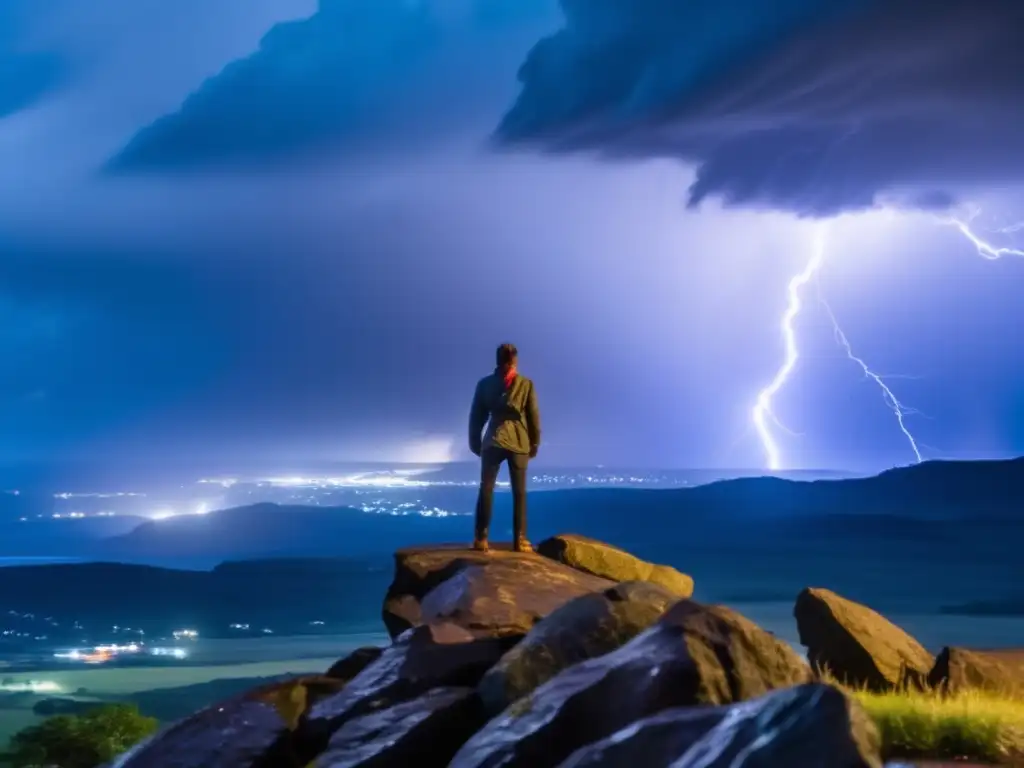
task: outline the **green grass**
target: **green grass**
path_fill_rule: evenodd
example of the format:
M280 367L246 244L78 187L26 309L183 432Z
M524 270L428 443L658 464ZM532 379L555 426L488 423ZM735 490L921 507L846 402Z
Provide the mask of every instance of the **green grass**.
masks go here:
M915 691L880 693L857 690L852 693L876 724L882 737L883 754L886 759L960 759L995 765L1024 765L1024 700L977 692L948 697L932 691Z

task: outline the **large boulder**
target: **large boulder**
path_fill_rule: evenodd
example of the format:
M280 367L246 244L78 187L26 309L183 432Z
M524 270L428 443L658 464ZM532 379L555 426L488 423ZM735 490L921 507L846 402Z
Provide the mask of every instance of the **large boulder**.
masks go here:
M419 697L348 721L332 735L326 748L317 758L314 765L318 768L403 768L411 766L418 768L445 768L459 748L487 720L481 704L473 689L465 688L435 688Z
M976 690L1024 699L1024 650L1018 649L1013 650L979 651L947 646L940 652L928 677L929 687L954 695L969 691Z
M693 594L694 583L692 578L669 566L650 563L608 544L576 534L563 534L546 539L538 547L539 553L556 561L593 575L619 582L636 581L645 581L657 584L671 591L680 598L690 598Z
M603 655L620 647L656 622L677 599L668 589L646 582L626 582L599 593L581 596L563 606L542 620L483 677L478 689L489 712L496 714L573 664Z
M834 687L817 682L772 692L754 700L725 707L674 708L641 720L602 740L580 749L561 764L560 768L635 768L639 766L672 766L676 768L777 768L784 765L805 768L881 768L880 737L875 726L860 705Z
M768 691L810 681L812 674L805 662L787 645L730 609L683 600L675 604L658 622L625 645L605 655L571 666L508 708L471 738L452 761L452 768L474 768L489 766L544 768L557 765L578 748L608 736L642 718L672 707L730 703L760 696Z
M421 623L454 622L481 637L522 637L541 619L576 597L609 588L613 583L531 553L519 553L499 548L483 553L462 547L435 546L400 550L395 554L395 575L386 597L383 609L383 620L392 638Z
M255 689L233 699L213 705L159 732L120 757L112 764L112 768L190 768L197 765L206 768L253 768L267 766L286 768L301 768L309 762L299 727L305 712L316 702L341 690L343 682L331 678L311 676L277 682Z
M923 686L935 660L914 638L870 608L846 599L826 589L808 588L799 594L794 611L801 643L808 648L808 658L813 666L844 683L877 691L883 691L905 686Z
M509 643L499 638L478 638L459 626L451 624L422 625L407 631L340 691L319 701L307 711L303 719L302 734L307 755L311 757L323 752L337 730L351 720L384 710L419 697L435 688L475 688L483 675L509 648Z

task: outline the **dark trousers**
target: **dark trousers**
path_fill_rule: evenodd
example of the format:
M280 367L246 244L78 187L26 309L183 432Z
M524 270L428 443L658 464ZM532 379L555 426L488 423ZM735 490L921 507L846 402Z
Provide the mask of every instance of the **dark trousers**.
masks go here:
M507 462L513 499L513 529L514 541L526 537L526 481L529 456L525 454L517 454L502 448L491 447L484 449L481 458L481 478L476 509L475 532L477 540L487 540L492 517L494 490L501 464Z

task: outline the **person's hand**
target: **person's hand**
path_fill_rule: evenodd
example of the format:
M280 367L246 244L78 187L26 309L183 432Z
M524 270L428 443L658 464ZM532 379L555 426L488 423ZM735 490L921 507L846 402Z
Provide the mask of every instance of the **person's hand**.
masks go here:
M539 446L533 445L535 446L532 446L529 453L529 457L532 459L537 457Z

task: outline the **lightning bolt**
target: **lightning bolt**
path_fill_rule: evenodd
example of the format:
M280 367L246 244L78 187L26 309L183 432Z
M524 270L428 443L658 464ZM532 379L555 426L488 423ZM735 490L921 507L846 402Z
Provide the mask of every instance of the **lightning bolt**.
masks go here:
M753 423L765 454L769 470L776 471L782 469L781 451L771 429L772 424L788 432L773 410L773 402L776 395L788 381L800 357L794 325L804 307L801 292L818 274L825 260L827 225L820 225L815 234L811 258L802 271L791 278L787 290L787 307L780 320L780 332L784 341L785 353L784 361L769 384L759 392L752 414ZM918 463L923 461L918 441L906 425L906 417L919 412L904 405L895 395L882 376L873 371L864 360L855 354L830 305L819 294L819 300L831 321L836 342L843 348L848 359L858 365L864 376L874 382L880 389L884 403L892 412ZM965 217L937 217L938 223L955 228L972 244L979 256L994 261L1008 256L1024 258L1024 250L1006 246L997 246L978 234L970 225L981 211L976 207ZM1000 234L1008 235L1024 230L1024 221L996 230Z
M906 407L900 402L882 377L871 369L863 359L854 354L851 344L839 324L829 304L822 298L818 298L828 315L832 324L836 341L844 350L848 358L860 367L865 377L873 381L881 390L883 399L886 405L894 414L900 429L910 446L915 456L917 463L921 463L923 459L916 439L906 426L905 417L917 413L915 409Z
M752 414L753 422L765 453L769 469L775 471L781 469L780 451L769 425L769 421L784 429L773 410L773 398L787 382L800 356L793 324L803 309L801 291L818 272L824 261L826 227L820 226L816 233L811 257L804 269L790 280L787 291L788 304L779 324L785 347L785 359L772 380L758 395Z
M787 294L789 302L779 324L786 351L784 362L769 385L759 392L752 414L753 422L763 448L770 471L777 471L782 468L781 452L770 428L769 421L781 428L785 429L773 411L773 398L787 382L800 356L794 325L803 308L801 291L819 272L824 262L826 250L827 225L820 225L815 234L811 258L803 270L789 281ZM819 301L827 313L832 324L836 341L844 350L848 359L857 364L865 375L880 388L885 405L893 412L902 433L907 440L918 463L923 460L917 441L905 423L905 417L917 412L903 405L888 386L883 377L871 369L864 360L855 354L849 341L830 306L819 293Z

